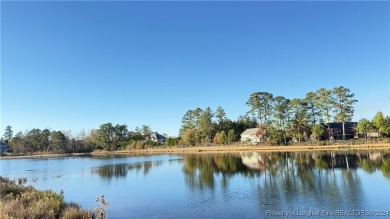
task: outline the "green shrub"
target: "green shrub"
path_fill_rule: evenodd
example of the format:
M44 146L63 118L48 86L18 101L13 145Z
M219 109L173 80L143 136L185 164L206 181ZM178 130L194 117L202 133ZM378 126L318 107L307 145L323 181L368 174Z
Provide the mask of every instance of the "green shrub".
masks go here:
M177 144L177 140L174 138L167 138L164 143L164 145L169 147L174 146L178 145Z

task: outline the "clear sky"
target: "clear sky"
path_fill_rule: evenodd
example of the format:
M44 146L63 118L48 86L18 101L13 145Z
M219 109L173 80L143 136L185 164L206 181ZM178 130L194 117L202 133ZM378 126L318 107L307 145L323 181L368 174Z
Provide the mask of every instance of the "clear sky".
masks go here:
M329 89L341 85L351 89L358 101L355 107L354 121L364 117L371 119L378 110L390 116L390 67L389 2L159 2L79 2L7 2L1 1L1 134L6 125L12 125L14 132L34 128L60 130L89 130L107 122L127 124L130 130L147 123L155 131L177 136L183 114L190 109L222 106L230 119L235 119L249 110L245 103L252 92L265 91L290 98L303 98L307 92L314 91L322 87Z

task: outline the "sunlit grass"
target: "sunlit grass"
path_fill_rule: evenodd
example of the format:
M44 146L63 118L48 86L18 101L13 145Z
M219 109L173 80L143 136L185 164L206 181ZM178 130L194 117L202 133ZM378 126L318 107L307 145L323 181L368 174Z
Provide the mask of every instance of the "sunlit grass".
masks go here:
M101 196L101 200L102 206L97 207L94 211L89 211L83 210L77 203L68 203L64 202L64 196L62 192L58 194L50 190L40 191L35 189L31 186L26 186L22 185L27 181L24 179L19 179L17 185L15 181L0 177L0 218L31 218L50 219L54 218L73 219L106 218L105 210L108 206L108 202L104 200L104 196Z

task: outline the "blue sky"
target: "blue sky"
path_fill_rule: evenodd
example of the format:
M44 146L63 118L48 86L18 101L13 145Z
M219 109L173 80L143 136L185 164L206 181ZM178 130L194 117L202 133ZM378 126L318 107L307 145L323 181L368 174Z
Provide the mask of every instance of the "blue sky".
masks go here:
M245 103L252 92L265 91L290 98L303 98L307 92L314 91L322 87L329 89L342 85L352 90L358 102L355 107L354 121L364 117L371 119L378 110L390 116L390 83L389 2L131 2L1 2L1 131L10 124L16 132L34 128L50 128L56 130L71 130L75 133L82 129L89 130L107 122L127 124L130 130L147 123L154 130L171 135L177 135L183 114L189 109L211 107L214 111L219 105L224 108L228 117L234 120L249 110Z

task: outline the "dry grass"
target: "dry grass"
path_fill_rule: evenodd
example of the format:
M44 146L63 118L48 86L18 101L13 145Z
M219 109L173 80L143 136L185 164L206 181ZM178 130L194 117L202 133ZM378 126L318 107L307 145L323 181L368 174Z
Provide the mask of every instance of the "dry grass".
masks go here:
M91 212L82 210L79 205L73 203L68 205L63 209L62 213L61 218L66 219L88 219L93 218L93 216Z
M68 204L64 202L63 194L58 194L50 190L43 191L39 191L30 186L26 186L18 185L14 182L4 178L0 177L0 218L38 218L42 219L65 218L63 219L93 218L92 212L82 210L80 206L74 203Z
M335 151L358 150L390 150L390 143L381 143L379 144L369 144L341 145L343 144L335 145L302 145L280 146L253 146L233 145L211 146L187 147L156 148L152 148L141 150L127 150L111 152L103 151L94 151L91 155L118 154L147 155L158 154L186 154L219 153L234 153L247 151L260 152L298 152L321 151Z
M37 158L48 157L58 157L71 156L90 155L123 154L141 155L148 154L176 154L221 153L227 153L232 152L232 153L245 151L280 152L304 152L316 150L317 151L326 151L349 150L390 150L390 143L377 141L373 140L351 141L347 141L343 144L341 140L333 144L326 143L325 145L321 145L321 142L310 144L306 142L301 145L277 146L268 146L264 145L258 146L246 146L237 144L233 145L204 146L186 147L166 147L160 148L134 149L113 151L97 150L91 153L69 154L54 154L18 156L2 156L0 159Z

